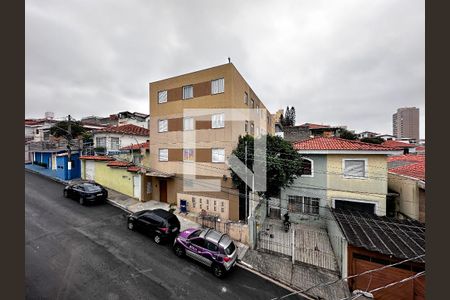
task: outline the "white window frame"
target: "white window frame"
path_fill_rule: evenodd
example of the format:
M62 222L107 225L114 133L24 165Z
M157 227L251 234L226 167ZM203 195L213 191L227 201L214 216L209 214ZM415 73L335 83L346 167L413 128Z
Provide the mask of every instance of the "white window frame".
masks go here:
M120 138L118 137L110 137L110 150L119 150L120 146ZM117 143L113 143L113 140L117 141Z
M166 148L160 148L158 154L158 158L160 162L167 161L168 161L168 149ZM165 155L164 153L165 151ZM162 155L163 153L163 157Z
M320 214L320 201L321 199L316 197L312 197L299 195L288 195L288 211L291 213L295 213L302 214L311 215L315 216ZM290 203L291 197L293 197L300 198L299 211L297 211L291 210ZM308 206L305 202L305 198L309 198L310 199L310 203ZM312 201L317 202L317 207L312 206ZM317 209L317 213L313 213L312 211L313 207Z
M217 94L224 93L224 78L217 78L219 79L212 80L211 83L211 93L212 95ZM222 85L220 84L221 82L222 84ZM217 84L217 86L214 85Z
M223 148L212 148L211 151L211 161L214 163L225 163L225 149ZM223 161L215 159L214 160L215 156L214 151L218 151L219 150L223 151ZM216 153L216 156L220 156L221 155Z
M163 132L167 132L168 130L168 120L166 119L161 119L163 120L158 120L158 131L159 133ZM162 127L163 122L165 122L165 126Z
M104 147L106 150L107 144L107 138L105 137L96 137L96 147ZM104 141L104 143L99 143L100 139L102 141Z
M310 178L314 177L314 160L310 159L312 158L302 157L303 160L307 160L311 162L311 175L303 175L302 173L301 177L306 177Z
M368 179L368 159L366 158L346 158L342 159L342 174L344 178L349 179ZM345 162L347 161L364 161L364 176L349 176L345 174Z
M185 148L187 149L183 149L183 161L187 161L192 162L194 161L194 149L192 148ZM186 153L188 153L188 159L186 159ZM189 156L189 152L192 152L191 156L190 154Z
M183 86L182 91L182 98L183 100L188 99L194 98L193 97L193 85L185 85L187 86ZM190 89L190 93L191 91L190 95L187 95L187 91L189 87Z
M195 129L195 125L194 118L192 117L184 117L183 120L183 130L186 131L190 131ZM186 123L188 120L191 126L188 126L191 128L187 128L189 127L185 125L188 123Z
M163 91L158 91L158 102L159 104L166 103L167 101L167 90L161 90ZM162 97L160 96L164 95L164 97Z
M225 115L224 113L221 113L217 114L213 114L211 117L211 127L214 129L220 128L224 128L225 122Z

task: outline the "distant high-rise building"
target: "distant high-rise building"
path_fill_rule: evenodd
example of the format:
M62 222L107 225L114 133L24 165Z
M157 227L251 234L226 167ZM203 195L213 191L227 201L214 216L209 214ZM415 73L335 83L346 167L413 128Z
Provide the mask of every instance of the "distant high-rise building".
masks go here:
M393 135L399 138L407 138L414 139L419 142L419 108L413 107L406 107L404 108L399 108L395 114L393 114Z

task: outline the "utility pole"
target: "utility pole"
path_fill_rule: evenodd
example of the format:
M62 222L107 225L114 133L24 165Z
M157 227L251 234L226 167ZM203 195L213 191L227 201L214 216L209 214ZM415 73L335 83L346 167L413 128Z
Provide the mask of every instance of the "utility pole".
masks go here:
M245 178L246 178L245 183L245 222L248 223L248 184L247 169L248 171L247 162L247 141L245 141Z
M70 148L72 138L71 127L71 117L72 116L68 115L68 140L67 138L68 143L67 147L68 151L68 164L70 167L69 169L71 169L71 147Z

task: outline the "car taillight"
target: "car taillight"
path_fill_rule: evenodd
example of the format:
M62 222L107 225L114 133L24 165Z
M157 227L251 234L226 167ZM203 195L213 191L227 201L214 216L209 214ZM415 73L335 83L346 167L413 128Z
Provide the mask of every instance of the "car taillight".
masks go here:
M232 259L227 256L225 256L224 259L225 262L228 262Z
M160 230L166 233L169 231L169 228L165 227L163 228L159 228Z

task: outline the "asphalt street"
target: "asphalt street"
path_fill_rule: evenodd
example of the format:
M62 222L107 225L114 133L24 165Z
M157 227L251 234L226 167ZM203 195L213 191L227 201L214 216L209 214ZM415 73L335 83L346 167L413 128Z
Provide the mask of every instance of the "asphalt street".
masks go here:
M125 212L108 204L81 206L78 202L63 197L63 185L41 176L25 171L25 283L27 299L204 299L270 299L288 294L287 290L248 271L237 267L223 279L218 279L205 267L187 259L180 259L174 255L169 245L157 245L146 235L128 230L126 226ZM303 299L298 296L285 299Z

